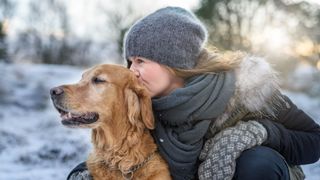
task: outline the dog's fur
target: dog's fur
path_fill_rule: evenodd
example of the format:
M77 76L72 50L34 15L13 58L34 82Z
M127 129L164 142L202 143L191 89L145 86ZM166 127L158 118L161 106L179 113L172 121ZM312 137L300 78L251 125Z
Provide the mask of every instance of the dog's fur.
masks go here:
M86 162L90 173L95 180L104 179L131 179L130 175L134 179L171 179L168 167L165 162L157 152L157 147L148 129L154 129L154 121L151 104L151 99L146 91L131 71L121 66L107 64L95 66L84 73L79 83L71 85L64 85L51 89L51 95L54 105L61 114L63 124L70 127L81 127L92 128L92 141L94 148ZM138 165L139 167L132 174L128 173L130 169Z

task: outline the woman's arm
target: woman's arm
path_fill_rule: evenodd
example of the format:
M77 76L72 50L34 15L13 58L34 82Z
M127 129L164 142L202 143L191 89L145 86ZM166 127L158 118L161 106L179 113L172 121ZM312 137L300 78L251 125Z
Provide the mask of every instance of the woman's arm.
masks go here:
M320 156L320 126L310 117L306 113L296 107L288 97L284 96L283 97L286 103L277 115L276 122L267 120L259 120L260 123L264 125L268 132L268 139L262 144L276 150L284 156L288 163L293 165L297 165L313 163L319 160Z
M198 174L200 180L213 179L232 179L235 171L236 163L236 159L240 156L242 152L253 147L258 146L267 138L267 132L265 128L259 123L255 121L249 121L245 122L241 121L234 126L224 129L214 136L206 141L204 146L198 159L203 162L199 165Z
M69 174L67 178L67 180L93 180L93 178L90 174L87 168L86 163L87 162L83 162L81 163L74 168Z

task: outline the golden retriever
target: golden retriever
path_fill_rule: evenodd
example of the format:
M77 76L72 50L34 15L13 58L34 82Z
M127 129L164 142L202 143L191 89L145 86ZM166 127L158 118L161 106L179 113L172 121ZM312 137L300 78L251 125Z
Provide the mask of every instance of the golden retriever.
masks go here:
M84 73L81 80L76 84L60 86L50 89L51 98L55 107L61 115L62 120L62 124L68 127L83 127L92 129L92 141L94 149L90 154L86 162L89 171L95 180L108 179L113 179L117 180L122 179L171 179L167 164L158 153L156 145L149 131L154 128L154 119L151 104L151 99L146 90L139 82L132 72L124 67L117 65L112 65L104 64L93 67Z

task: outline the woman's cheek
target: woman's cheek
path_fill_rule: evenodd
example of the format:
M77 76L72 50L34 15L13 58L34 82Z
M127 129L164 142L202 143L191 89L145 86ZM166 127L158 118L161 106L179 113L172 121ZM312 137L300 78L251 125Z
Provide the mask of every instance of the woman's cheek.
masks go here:
M148 83L147 83L143 80L139 78L139 80L144 87L145 87L148 92L148 93L152 95L153 94L153 90L151 85Z

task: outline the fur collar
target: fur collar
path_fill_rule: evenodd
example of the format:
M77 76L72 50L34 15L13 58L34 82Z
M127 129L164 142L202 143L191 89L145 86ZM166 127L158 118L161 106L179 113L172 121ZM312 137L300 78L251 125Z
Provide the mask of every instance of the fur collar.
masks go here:
M215 133L225 127L234 112L244 110L248 112L261 113L269 112L268 113L273 115L273 107L269 107L270 105L269 101L276 101L274 94L279 91L279 85L278 80L277 73L265 59L263 58L251 56L245 56L241 63L235 70L236 80L236 84L234 96L230 100L225 110L225 112L220 115L210 129L211 133Z

